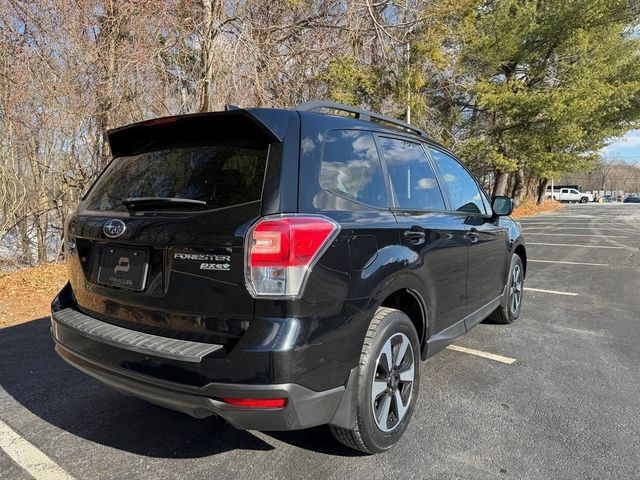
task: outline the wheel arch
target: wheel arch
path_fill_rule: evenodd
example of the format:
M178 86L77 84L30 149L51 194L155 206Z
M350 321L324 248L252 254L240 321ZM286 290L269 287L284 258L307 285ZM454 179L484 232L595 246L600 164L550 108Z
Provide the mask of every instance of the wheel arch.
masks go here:
M526 277L527 269L527 255L526 250L523 244L518 244L514 250L514 254L517 254L522 259L524 277Z
M387 307L396 309L402 312L410 318L416 329L420 343L421 352L421 356L424 356L425 347L428 336L428 312L426 304L423 298L417 291L407 288L400 288L387 295L381 303L379 307Z

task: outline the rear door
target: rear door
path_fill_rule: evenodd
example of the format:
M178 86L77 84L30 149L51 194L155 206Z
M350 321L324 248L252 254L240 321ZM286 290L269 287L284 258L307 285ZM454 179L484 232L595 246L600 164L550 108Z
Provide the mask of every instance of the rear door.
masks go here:
M508 249L508 233L506 228L500 225L499 218L492 216L488 200L473 177L454 157L439 149L430 147L430 153L444 182L445 189L452 209L465 226L465 240L468 247L468 272L466 286L467 305L466 316L473 314L501 295L505 281L505 271ZM472 321L466 328L474 326Z
M581 197L581 195L579 191L575 189L570 189L570 193L571 201L580 201Z
M404 267L401 256L397 254L398 238L397 222L389 207L385 175L377 148L374 133L366 129L354 128L353 121L335 116L304 112L302 116L299 194L299 212L327 215L342 226L337 240L342 247L329 249L320 259L309 278L309 282L303 296L304 302L313 304L330 302L335 305L340 305L346 300L367 298L385 288L389 277L397 277L396 273ZM256 309L262 309L262 304L258 301Z
M241 333L253 315L254 302L244 283L244 233L261 214L263 188L275 139L259 127L254 120L236 114L183 125L142 128L137 137L147 137L146 145L138 147L132 141L130 152L122 143L115 149L118 154L86 196L68 226L68 241L75 247L70 256L70 278L79 308L112 323L122 323L131 328L160 330L160 334L221 342Z
M445 201L436 176L422 144L397 137L379 135L378 142L390 177L393 210L398 222L401 243L413 252L408 268L408 287L420 293L427 304L430 312L429 322L430 336L439 333L463 319L465 312L465 287L467 271L467 251L464 225L458 216L447 211Z

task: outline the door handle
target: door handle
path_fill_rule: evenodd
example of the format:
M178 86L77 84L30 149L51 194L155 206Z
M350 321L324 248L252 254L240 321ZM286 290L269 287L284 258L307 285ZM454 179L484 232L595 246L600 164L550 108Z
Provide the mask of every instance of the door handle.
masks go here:
M404 233L405 238L412 243L418 245L424 243L426 236L424 231L421 227L414 226L410 230L406 230Z
M467 238L473 243L477 242L479 239L480 233L477 229L472 227L465 235L466 239Z

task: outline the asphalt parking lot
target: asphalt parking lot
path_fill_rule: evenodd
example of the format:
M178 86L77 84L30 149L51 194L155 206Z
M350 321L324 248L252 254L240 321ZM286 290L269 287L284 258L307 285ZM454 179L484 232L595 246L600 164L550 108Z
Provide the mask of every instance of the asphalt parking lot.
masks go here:
M640 469L640 205L570 205L562 210L521 220L528 244L529 261L521 319L509 326L482 324L456 342L457 346L507 357L487 358L458 350L446 350L423 364L419 404L411 424L399 446L378 456L362 456L339 445L325 427L297 432L241 432L212 419L198 420L122 396L66 365L54 354L47 318L0 330L0 479L32 478L19 463L29 461L41 478L57 478L66 473L74 478L101 479L245 478L249 479L454 478L474 479L495 478L639 478Z

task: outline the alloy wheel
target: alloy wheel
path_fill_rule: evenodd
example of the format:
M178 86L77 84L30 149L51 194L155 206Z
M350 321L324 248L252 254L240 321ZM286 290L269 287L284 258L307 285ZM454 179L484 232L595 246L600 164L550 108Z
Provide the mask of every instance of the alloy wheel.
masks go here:
M415 375L413 350L409 339L404 333L398 333L387 339L377 359L372 385L371 398L375 422L379 429L385 432L391 431L397 427L404 418L409 408Z
M511 313L515 315L519 312L521 302L523 286L522 271L520 265L516 264L513 269L511 276L510 299L510 307Z

